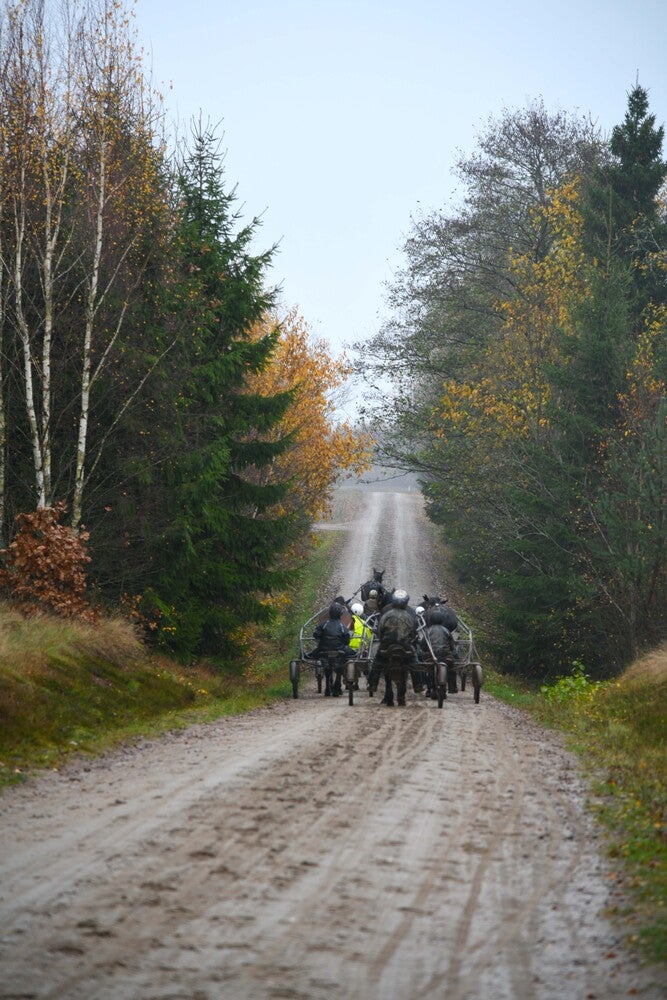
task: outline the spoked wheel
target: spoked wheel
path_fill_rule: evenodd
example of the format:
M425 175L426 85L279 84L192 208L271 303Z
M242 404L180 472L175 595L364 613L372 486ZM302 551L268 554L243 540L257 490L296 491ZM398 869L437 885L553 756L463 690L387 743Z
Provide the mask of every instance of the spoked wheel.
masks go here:
M480 694L483 681L483 673L481 665L477 663L472 665L472 679L475 703L478 704L480 700Z
M298 692L300 673L299 664L297 660L292 660L290 663L290 676L292 687L292 695L294 699L298 699Z

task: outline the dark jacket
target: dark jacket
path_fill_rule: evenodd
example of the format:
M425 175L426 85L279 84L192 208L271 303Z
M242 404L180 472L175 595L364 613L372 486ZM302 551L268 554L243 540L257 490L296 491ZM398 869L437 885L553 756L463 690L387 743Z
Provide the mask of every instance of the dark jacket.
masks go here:
M403 645L414 646L417 636L417 616L412 608L399 608L392 606L383 612L378 625L378 637L380 648L384 648L394 642L398 642ZM401 635L400 639L394 637Z
M428 638L435 657L441 661L447 660L453 658L454 652L454 642L451 634L445 626L440 624L435 624L428 626L427 631ZM422 642L422 648L427 649L425 639Z
M351 636L348 630L339 619L329 619L315 627L313 634L318 643L317 648L312 652L315 654L338 650L346 651L349 646Z

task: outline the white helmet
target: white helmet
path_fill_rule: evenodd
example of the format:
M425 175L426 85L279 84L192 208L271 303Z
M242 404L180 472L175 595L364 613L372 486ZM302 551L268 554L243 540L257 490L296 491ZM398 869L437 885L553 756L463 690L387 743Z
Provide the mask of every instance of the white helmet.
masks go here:
M424 607L420 605L421 606L417 606L415 610L416 614L421 615L424 613Z
M351 609L352 614L359 616L363 615L364 611L363 604L356 602L351 605Z

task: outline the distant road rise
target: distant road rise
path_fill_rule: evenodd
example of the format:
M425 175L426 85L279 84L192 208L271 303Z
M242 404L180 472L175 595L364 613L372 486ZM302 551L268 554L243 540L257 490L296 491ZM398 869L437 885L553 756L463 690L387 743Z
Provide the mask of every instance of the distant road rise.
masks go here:
M366 473L360 477L347 480L341 480L339 489L360 490L375 492L410 492L419 491L418 479L415 474L396 469L392 469L380 466L374 466Z

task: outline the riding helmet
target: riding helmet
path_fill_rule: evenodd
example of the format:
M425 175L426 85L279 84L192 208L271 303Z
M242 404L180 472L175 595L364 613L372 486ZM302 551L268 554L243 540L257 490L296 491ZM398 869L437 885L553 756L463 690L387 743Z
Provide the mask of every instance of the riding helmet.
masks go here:
M395 607L402 608L407 607L409 600L409 595L405 590L397 589L392 593L392 603Z

